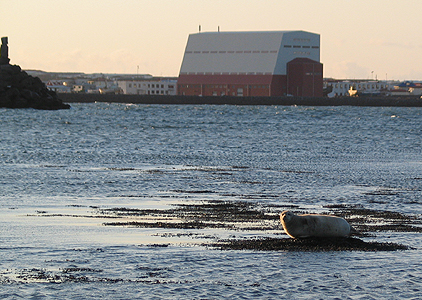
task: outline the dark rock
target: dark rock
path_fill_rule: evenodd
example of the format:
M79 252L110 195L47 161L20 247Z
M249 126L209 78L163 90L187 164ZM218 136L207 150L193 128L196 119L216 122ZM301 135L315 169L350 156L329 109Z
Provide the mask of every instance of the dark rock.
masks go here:
M13 108L31 108L47 110L68 109L71 107L67 104L65 104L60 100L55 92L49 90L45 85L38 77L34 77L21 70L20 66L16 65L4 64L0 66L0 107Z
M39 100L41 98L39 94L35 92L28 89L25 89L21 90L21 96L26 99L29 100L33 99L34 100Z
M8 38L6 37L2 37L1 40L2 43L0 47L0 65L5 65L9 64L10 59L8 57Z

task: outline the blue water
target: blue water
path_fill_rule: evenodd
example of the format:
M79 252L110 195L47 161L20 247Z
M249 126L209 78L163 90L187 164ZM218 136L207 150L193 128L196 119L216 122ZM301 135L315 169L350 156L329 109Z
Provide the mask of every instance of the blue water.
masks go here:
M93 104L72 104L71 110L49 111L0 109L0 299L7 299L217 299L418 299L422 297L421 235L417 233L382 232L364 239L405 244L416 249L396 252L297 252L219 251L200 246L207 239L195 239L184 233L221 237L269 234L219 230L150 229L103 226L107 219L95 218L98 209L118 207L167 209L171 204L190 203L205 200L241 200L280 205L296 205L311 212L320 212L328 204L358 204L370 209L390 210L420 216L422 207L422 108L242 106L192 106L131 105L97 103ZM274 221L274 228L281 226Z

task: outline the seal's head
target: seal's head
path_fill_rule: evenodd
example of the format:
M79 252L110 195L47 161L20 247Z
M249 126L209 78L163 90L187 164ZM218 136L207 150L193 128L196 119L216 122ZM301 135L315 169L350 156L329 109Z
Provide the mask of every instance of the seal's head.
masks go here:
M295 215L293 212L289 211L283 211L280 215L280 219L281 223L289 223L291 220Z

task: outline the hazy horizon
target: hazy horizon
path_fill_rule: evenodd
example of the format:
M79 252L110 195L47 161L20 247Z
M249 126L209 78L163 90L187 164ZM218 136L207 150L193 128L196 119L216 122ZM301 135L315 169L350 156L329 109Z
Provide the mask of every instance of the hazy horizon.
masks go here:
M404 80L422 80L422 63L418 58L422 45L419 28L421 21L419 12L422 8L422 2L415 0L370 1L322 0L317 2L301 0L296 1L278 0L209 0L178 0L130 0L124 1L106 0L101 2L92 0L56 1L7 0L6 11L0 20L1 36L9 36L9 63L20 65L23 69L40 70L48 72L77 72L90 73L149 74L156 76L178 76L188 35L197 32L200 24L203 32L212 31L246 31L291 30L303 30L321 34L321 61L324 65L324 77L355 79Z

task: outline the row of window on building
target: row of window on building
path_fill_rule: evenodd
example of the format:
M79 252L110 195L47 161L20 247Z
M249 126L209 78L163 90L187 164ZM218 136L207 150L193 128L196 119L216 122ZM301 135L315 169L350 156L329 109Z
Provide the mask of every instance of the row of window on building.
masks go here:
M262 53L264 54L269 53L273 54L279 52L276 50L238 50L236 51L232 50L228 51L224 50L215 51L217 50L212 51L207 50L203 51L187 51L184 53L189 54L227 54L225 53L232 54L255 54ZM298 48L307 49L317 49L321 48L319 46L315 46L305 45L304 46L298 45L284 45L284 48L289 48L300 49Z
M164 89L165 87L165 85L163 84L154 84L136 83L128 83L128 87L131 88L132 88L132 84L134 88L139 87L139 88L143 87L152 88L159 88ZM173 86L172 84L167 86L170 89L174 89L174 84Z
M225 53L232 54L243 54L243 53L248 54L252 54L265 53L263 54L270 53L278 53L278 51L276 50L238 50L236 51L232 50L228 51L224 50L216 51L210 51L206 50L204 51L187 51L184 53L189 54L218 54L216 53L223 54L227 54Z
M331 93L328 94L328 96L349 96L357 92L379 94L387 94L387 92L391 90L394 85L393 83L385 81L366 81L344 81L324 82L324 87L331 89Z
M284 48L298 48L311 49L309 48L315 49L319 49L319 46L308 46L292 45L284 45Z
M118 81L118 85L122 90L123 94L152 95L177 95L176 85L178 80L168 80L166 81L155 82L147 81Z
M204 84L179 84L178 87L180 95L191 95L214 96L224 96L228 95L233 96L268 96L270 85L244 85Z
M220 89L225 88L230 88L230 85L203 85L203 87L208 88ZM268 88L268 85L248 85L250 86L245 86L245 88L255 88L253 89L260 88ZM234 89L237 87L233 85L231 88Z
M342 88L350 89L350 87L354 87L358 89L371 89L375 90L384 89L388 89L390 85L386 84L369 84L371 83L363 84L346 83L344 84L340 83L332 84L330 83L326 85L329 86L334 86L332 87L337 88L344 89Z
M196 88L204 88L223 89L221 88L230 89L235 89L239 87L239 85L221 85L206 84L200 85L202 84L186 84L184 85L179 85L179 88L187 88L191 87ZM266 88L270 87L267 85L240 85L243 88Z

